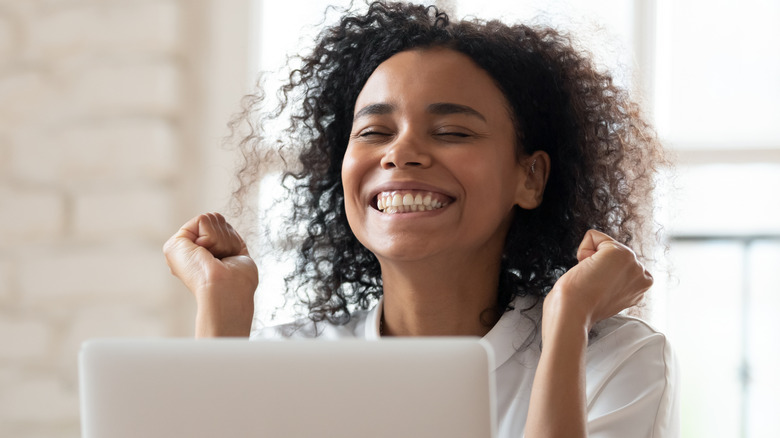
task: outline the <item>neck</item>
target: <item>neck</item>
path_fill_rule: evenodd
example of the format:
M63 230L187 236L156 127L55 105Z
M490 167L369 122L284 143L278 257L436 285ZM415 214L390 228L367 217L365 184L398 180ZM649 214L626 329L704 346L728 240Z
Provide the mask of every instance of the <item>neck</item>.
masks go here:
M450 260L445 263L424 263L416 262L394 263L382 263L384 292L383 335L398 336L484 336L498 320L493 311L496 301L500 266L498 262L494 264L474 264L472 259L464 263L454 263Z

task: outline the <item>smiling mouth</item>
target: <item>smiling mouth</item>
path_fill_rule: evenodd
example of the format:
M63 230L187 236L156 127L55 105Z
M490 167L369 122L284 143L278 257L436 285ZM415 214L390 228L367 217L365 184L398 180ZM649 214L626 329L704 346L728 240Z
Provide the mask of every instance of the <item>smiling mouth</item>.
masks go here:
M440 209L445 207L451 203L452 199L445 195L439 193L413 190L399 190L397 191L388 191L380 192L375 198L372 204L377 210L387 214L393 214L419 212L430 211Z

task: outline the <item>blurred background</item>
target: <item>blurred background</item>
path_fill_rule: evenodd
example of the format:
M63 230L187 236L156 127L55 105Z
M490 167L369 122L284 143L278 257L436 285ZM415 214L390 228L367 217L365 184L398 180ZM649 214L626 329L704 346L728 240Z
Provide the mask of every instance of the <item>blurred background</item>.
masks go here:
M0 0L0 437L79 437L77 359L80 342L94 337L192 336L194 307L191 295L170 276L161 253L162 244L186 220L203 211L225 211L232 191L236 157L223 144L229 118L240 109L240 98L252 90L258 72L265 72L271 96L287 55L305 49L315 34L327 5L348 3L331 0ZM473 16L551 25L567 31L640 100L678 165L659 179L658 214L667 248L659 253L647 316L674 344L682 369L683 437L772 437L780 435L780 317L780 190L780 10L780 3L771 0L541 1L437 1L456 17ZM278 301L285 261L261 260L265 275L258 296L258 324L272 324L270 306ZM273 171L262 181L260 207L280 195Z

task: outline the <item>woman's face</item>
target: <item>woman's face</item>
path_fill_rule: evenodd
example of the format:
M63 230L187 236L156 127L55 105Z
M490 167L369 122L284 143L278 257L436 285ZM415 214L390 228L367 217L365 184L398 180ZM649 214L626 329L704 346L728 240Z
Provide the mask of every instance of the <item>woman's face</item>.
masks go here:
M351 134L342 169L346 211L351 228L360 242L376 255L380 262L421 260L430 257L463 257L467 260L496 262L501 254L515 204L522 204L526 190L524 183L531 164L515 158L515 132L506 100L489 75L465 55L452 50L438 48L402 52L388 59L374 71L357 98Z

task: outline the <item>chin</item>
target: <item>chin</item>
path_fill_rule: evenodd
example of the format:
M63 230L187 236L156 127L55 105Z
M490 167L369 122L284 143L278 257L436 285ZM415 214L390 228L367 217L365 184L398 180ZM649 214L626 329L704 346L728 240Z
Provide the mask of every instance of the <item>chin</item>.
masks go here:
M413 245L406 244L402 245L384 245L368 249L379 259L381 265L392 263L419 263L434 259L438 255L445 253L445 251L437 251L431 248L418 245Z

